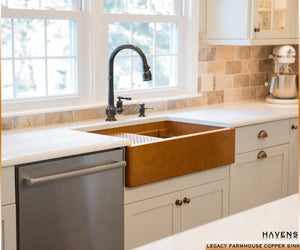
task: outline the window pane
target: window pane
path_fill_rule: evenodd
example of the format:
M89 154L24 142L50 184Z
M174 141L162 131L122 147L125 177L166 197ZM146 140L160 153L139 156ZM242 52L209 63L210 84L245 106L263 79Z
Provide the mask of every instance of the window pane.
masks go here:
M153 49L154 33L154 24L152 23L133 23L133 44L138 46L141 50L142 49L145 54L152 54L154 53Z
M12 61L10 60L2 60L1 65L2 69L1 80L1 90L2 98L3 100L8 99L12 99L13 97L13 78L12 65Z
M75 75L76 69L77 68L75 59L49 59L48 62L48 94L51 95L67 94L71 93L75 93L75 84L76 80L73 76Z
M144 0L127 0L128 2L128 12L132 14L150 14L150 7L149 9L148 2L150 1Z
M113 0L115 1L109 0L104 0L103 3L103 9L104 13L123 13L121 12L125 11L125 3L123 3L127 0Z
M16 97L19 98L24 98L40 96L45 96L46 94L45 88L46 84L45 83L45 60L15 60L15 75Z
M114 89L117 90L130 90L131 88L131 58L129 57L122 57L118 56L115 58L114 69Z
M80 10L81 8L81 1L79 0L73 1L75 0L7 0L9 1L2 0L2 3L10 8L34 9L41 9L54 8L58 10Z
M14 19L14 28L15 50L15 57L41 56L45 56L45 44L44 39L45 35L44 28L44 20L40 19Z
M132 88L135 89L143 89L152 88L153 86L153 81L143 81L143 76L142 78L143 72L142 62L140 58L141 57L133 57L133 75ZM152 71L153 74L153 57L151 57L147 56L147 60L148 64L150 66L150 70Z
M2 18L1 29L1 56L4 57L12 57L12 40L11 23L11 19L7 18Z
M162 0L164 1L158 0L151 0L151 11L153 14L157 14L170 15L175 14L174 7L174 0Z
M75 21L63 20L48 20L47 23L47 56L74 56L75 54L75 49L73 45L74 43L75 45L75 32L73 28L74 27L76 27Z
M173 53L171 54L177 53L177 28L177 24L175 23L156 23L156 53L159 54L168 54Z
M156 63L155 82L155 86L158 87L162 87L175 86L176 84L176 71L177 73L176 66L177 64L175 56L157 56L156 59Z
M110 22L109 25L109 54L117 47L123 44L127 44L131 43L130 23L128 22ZM117 55L130 55L131 52L129 50L125 50L121 52Z

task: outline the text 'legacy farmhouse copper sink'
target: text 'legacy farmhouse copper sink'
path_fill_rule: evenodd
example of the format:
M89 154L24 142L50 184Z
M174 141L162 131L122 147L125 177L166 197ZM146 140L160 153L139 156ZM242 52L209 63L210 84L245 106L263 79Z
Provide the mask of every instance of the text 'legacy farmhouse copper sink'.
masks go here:
M109 135L128 138L131 140L131 145L126 148L126 157L127 165L125 169L125 185L128 187L133 187L158 181L213 168L233 163L234 162L235 138L235 129L187 123L168 121L162 121L110 129L91 131L93 133Z

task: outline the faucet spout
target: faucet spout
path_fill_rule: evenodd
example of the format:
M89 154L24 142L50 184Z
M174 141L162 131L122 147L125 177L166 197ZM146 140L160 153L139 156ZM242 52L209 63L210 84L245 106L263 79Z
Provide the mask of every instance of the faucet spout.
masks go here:
M114 60L117 54L122 50L126 49L130 49L138 53L142 61L143 65L143 79L144 81L148 81L152 80L152 75L150 69L148 65L147 60L145 55L141 49L134 45L129 44L125 44L116 48L112 53L109 59L109 82L108 101L108 105L106 110L106 114L107 116L106 121L116 121L115 114L116 116L116 108L114 104Z

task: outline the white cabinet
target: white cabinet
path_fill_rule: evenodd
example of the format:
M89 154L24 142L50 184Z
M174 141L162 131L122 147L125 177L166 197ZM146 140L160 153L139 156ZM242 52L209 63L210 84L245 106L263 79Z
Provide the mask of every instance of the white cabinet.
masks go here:
M163 182L147 185L133 190L127 189L126 193L136 192L136 195L140 200L125 205L125 249L129 249L191 228L223 217L228 215L228 196L229 190L228 167L221 167L223 168L204 171L202 176L198 173L192 175L175 178ZM147 197L151 193L150 188L153 192L152 195L156 195L156 190L160 190L162 195L156 196L151 198ZM144 199L138 194L144 191L145 195ZM127 194L127 196L133 198L134 194ZM215 181L208 183L210 179ZM205 177L209 177L205 182ZM170 189L174 191L169 193ZM212 176L215 171L216 175Z
M2 246L2 250L16 250L16 205L15 204L11 205L2 206L1 210L2 216L2 227L1 229L2 233L1 242Z
M6 167L1 169L1 194L2 198L1 211L2 219L1 217L2 222L1 227L1 242L2 250L17 250L16 243L16 214L15 193L15 189L14 166L10 167Z
M288 194L290 195L298 192L299 187L298 182L298 177L299 177L298 173L299 165L299 134L298 130L299 124L298 118L292 118L294 119L290 119L290 134L289 155L289 161L288 182Z
M278 146L267 148L242 154L236 155L235 164L230 165L230 214L242 211L283 197L287 195L288 156L288 152L289 146L286 144Z
M283 44L298 44L298 0L206 0L207 4L207 34L208 44L215 45L260 45Z

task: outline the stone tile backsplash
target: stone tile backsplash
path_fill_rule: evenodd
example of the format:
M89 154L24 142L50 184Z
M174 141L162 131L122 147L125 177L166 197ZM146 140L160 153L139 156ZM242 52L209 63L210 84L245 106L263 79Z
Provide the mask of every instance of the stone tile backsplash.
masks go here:
M203 96L196 97L172 99L169 100L163 99L156 101L147 102L145 106L154 108L154 110L147 110L147 113L158 111L165 111L174 109L192 107L222 103L235 102L245 100L257 100L264 99L268 94L268 90L264 83L269 80L273 71L273 60L268 58L275 46L208 46L205 38L205 34L200 34L199 39L198 64L198 92ZM10 117L2 117L2 130L48 125L60 123L80 121L102 118L105 117L105 106L97 108L73 110L60 112L51 112L42 114L14 116ZM139 108L138 104L125 103L124 106L124 115L138 114ZM298 59L292 67L294 71L298 72ZM298 55L298 46L295 46L297 55Z

